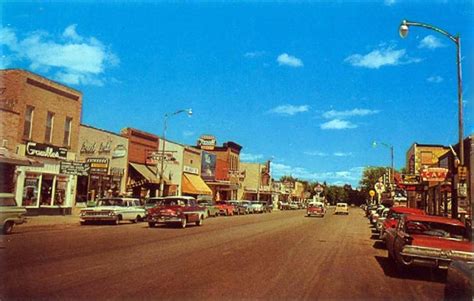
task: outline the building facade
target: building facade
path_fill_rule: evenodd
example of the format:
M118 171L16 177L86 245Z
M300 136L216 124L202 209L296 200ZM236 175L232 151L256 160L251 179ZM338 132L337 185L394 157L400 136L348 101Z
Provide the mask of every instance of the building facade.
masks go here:
M128 139L118 134L81 124L79 133L78 156L78 162L88 164L88 175L78 175L76 202L80 202L95 201L98 197L123 194L126 192L126 185L128 161Z
M186 146L184 148L182 177L181 194L198 198L202 196L212 196L212 191L209 187L204 181L201 176L202 172L201 171L202 164L201 162L202 154L202 150L192 147Z
M61 170L61 161L76 161L76 151L78 146L79 126L81 121L82 101L82 93L64 85L27 71L16 69L0 70L0 76L3 80L0 84L1 102L0 119L2 123L1 137L4 147L21 156L30 158L40 162L42 166L17 166L16 171L16 186L15 191L17 203L27 208L29 214L53 214L70 212L75 202L75 188L77 177Z

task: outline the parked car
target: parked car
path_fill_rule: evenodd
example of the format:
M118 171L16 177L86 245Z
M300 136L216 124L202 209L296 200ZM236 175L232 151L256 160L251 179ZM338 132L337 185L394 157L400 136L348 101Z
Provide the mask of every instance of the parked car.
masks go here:
M320 202L312 202L308 204L307 211L307 216L313 216L324 217L326 210L324 203Z
M215 203L214 201L208 200L198 200L197 202L199 206L203 207L206 209L205 212L205 218L210 217L208 216L217 217L219 214L219 208Z
M80 211L80 223L83 225L89 222L98 221L105 221L112 222L117 225L122 221L125 220L135 223L141 220L145 217L145 211L138 198L114 197L110 198L105 198L99 199L96 206L85 208Z
M261 202L257 201L251 201L251 207L253 208L253 212L256 213L263 213L263 206Z
M288 202L286 201L281 201L279 204L279 209L282 210L286 210L290 209L289 206L290 206Z
M336 206L334 214L344 214L348 215L349 213L349 211L347 203L337 203Z
M206 208L198 205L197 201L193 197L185 196L170 196L168 197L164 197L162 201L153 208L149 210L149 212L147 220L149 227L154 227L158 224L177 224L184 228L190 223L195 223L198 227L203 224Z
M382 227L383 223L387 217L389 212L390 212L390 208L384 208L382 211L381 215L377 218L375 225L376 230L379 231Z
M447 273L444 294L444 300L449 301L471 301L473 297L474 287L473 277L474 269L474 263L461 261L456 260L450 263Z
M386 207L381 205L381 206L378 207L375 212L374 211L370 217L370 223L375 226L379 217L381 216L383 212L386 208Z
M402 207L397 207L392 207L390 208L386 218L383 222L380 229L379 230L379 238L383 241L385 241L385 234L386 230L391 228L395 228L397 224L399 219L405 214L407 215L412 214L425 215L426 213L421 209Z
M271 213L273 209L273 204L271 202L267 201L262 201L263 211L265 213Z
M233 212L233 213L238 215L243 214L247 214L247 210L246 206L245 206L240 202L242 201L234 200L233 200L226 201L227 204L232 205L234 209Z
M220 202L216 202L216 206L219 210L219 213L220 215L231 216L234 214L234 206L225 202L226 201L218 201Z
M18 225L26 222L25 213L26 215L26 209L22 207L17 206L15 199L14 194L8 193L0 193L0 220L2 224L2 230L3 234L9 234L13 232L14 225Z
M254 212L251 201L245 200L241 200L243 201L240 201L242 206L245 207L247 214L249 214L254 213Z
M291 202L289 205L289 209L294 210L300 209L300 207L298 203L296 202Z
M456 260L470 262L474 262L474 254L472 244L467 237L467 230L464 224L458 220L444 217L424 215L405 215L400 218L396 228L389 229L386 233L386 243L389 257L393 260L397 267L402 270L411 266L425 266L442 269L447 269L451 261Z

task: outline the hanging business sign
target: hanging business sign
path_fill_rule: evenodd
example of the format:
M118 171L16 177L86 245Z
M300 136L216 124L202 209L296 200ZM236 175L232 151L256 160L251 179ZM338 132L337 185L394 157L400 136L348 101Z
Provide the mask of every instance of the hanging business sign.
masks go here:
M104 175L108 174L109 160L108 158L88 158L87 157L86 162L90 164L90 174L99 174Z
M60 173L63 174L73 175L82 176L87 176L89 175L90 165L89 163L80 162L68 161L64 161L60 162Z
M67 159L67 155L68 151L66 148L59 147L42 144L29 141L31 142L27 142L26 147L26 155L46 158L63 159Z
M448 169L444 168L427 168L422 171L421 174L423 181L428 182L441 182L445 181L448 171Z

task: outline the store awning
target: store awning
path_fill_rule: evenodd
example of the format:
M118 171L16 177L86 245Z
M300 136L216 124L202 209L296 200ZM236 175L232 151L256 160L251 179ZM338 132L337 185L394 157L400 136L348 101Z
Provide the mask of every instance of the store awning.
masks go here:
M159 178L158 178L153 170L147 166L142 164L134 163L128 163L139 173L140 173L143 178L149 183L155 184L159 184L160 183Z
M200 176L186 173L183 173L182 184L182 193L198 195L212 195L212 191L206 184Z
M26 166L43 167L44 165L42 162L13 153L9 151L5 148L0 148L0 163L15 165L22 166Z

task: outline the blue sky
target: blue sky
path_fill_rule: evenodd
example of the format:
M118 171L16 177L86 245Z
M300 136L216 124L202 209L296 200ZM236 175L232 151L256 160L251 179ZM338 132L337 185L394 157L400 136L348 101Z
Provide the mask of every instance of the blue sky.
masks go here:
M453 34L460 34L462 39L465 136L473 132L473 94L472 89L473 65L474 9L472 1L390 1L315 2L309 1L284 2L191 2L184 4L144 1L95 3L91 1L65 3L5 2L1 5L0 50L0 68L23 68L63 83L83 92L83 123L116 132L125 127L133 127L161 135L163 130L163 115L180 109L193 108L194 116L176 115L169 119L167 137L174 141L193 145L201 134L215 135L218 142L235 141L243 146L241 160L256 161L272 160L273 177L290 175L304 179L338 184L349 183L356 187L364 166L390 166L390 150L384 146L372 147L374 139L394 146L396 169L405 166L405 153L413 142L449 145L457 143L457 88L455 44L441 34L423 28L411 27L407 39L399 38L398 27L403 19L433 24Z

